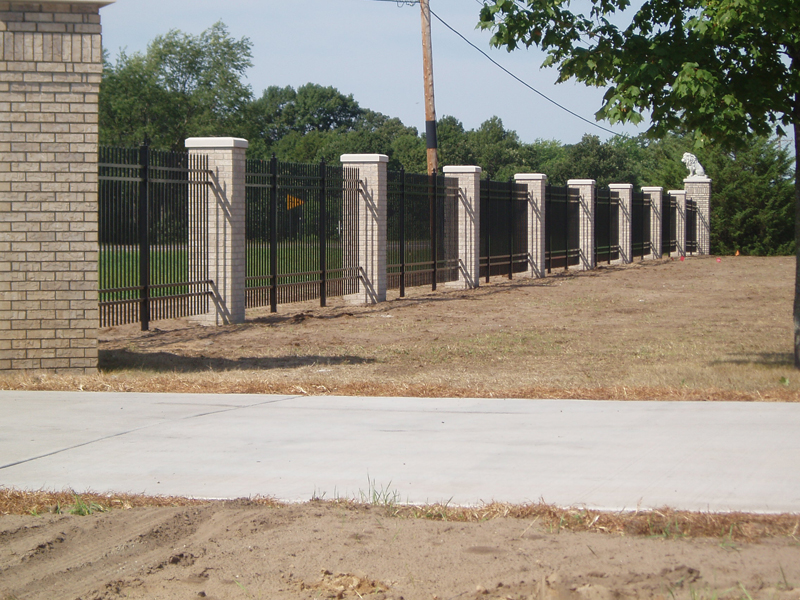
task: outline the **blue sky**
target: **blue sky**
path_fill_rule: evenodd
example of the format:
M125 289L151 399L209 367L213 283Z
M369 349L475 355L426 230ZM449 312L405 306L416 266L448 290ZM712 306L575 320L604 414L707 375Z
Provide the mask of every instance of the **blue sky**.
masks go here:
M235 38L248 37L253 45L253 66L248 73L248 82L257 96L269 85L297 87L308 82L333 86L347 94L352 94L360 105L397 118L423 132L425 119L419 6L399 6L394 2L362 0L119 0L101 10L105 46L114 58L123 47L127 52L144 51L151 38L175 28L196 35L221 19ZM607 140L611 135L566 113L511 78L433 18L434 74L437 116L454 115L468 128L475 128L495 114L501 118L506 128L516 130L524 142L550 138L566 143L578 142L585 133L594 133ZM544 55L534 50L518 50L512 53L489 48L490 34L475 29L481 5L477 0L430 0L434 12L498 62L544 94L594 123L594 114L601 106L602 91L573 83L555 84L557 73L551 69L539 69ZM615 131L636 135L644 128L614 126Z

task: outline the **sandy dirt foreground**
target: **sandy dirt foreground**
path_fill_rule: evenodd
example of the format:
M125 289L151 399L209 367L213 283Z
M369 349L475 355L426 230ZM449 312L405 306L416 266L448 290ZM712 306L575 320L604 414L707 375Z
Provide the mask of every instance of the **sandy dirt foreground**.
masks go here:
M480 522L448 522L393 516L387 507L315 502L275 508L241 501L200 506L121 509L84 516L49 514L38 516L7 515L0 518L0 599L48 599L267 599L362 598L408 600L492 599L733 598L800 598L800 543L796 536L772 537L751 544L731 538L694 538L662 535L655 537L564 531L535 519L498 518Z

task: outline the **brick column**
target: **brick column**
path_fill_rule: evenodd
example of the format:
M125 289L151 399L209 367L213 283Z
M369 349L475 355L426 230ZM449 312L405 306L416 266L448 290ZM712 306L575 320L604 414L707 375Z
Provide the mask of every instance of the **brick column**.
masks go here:
M651 238L652 258L657 259L661 258L662 250L662 205L663 187L642 187L643 193L649 198L651 207Z
M380 154L344 154L340 159L344 166L358 168L361 185L359 192L358 234L359 246L358 266L359 270L359 293L345 297L348 302L372 304L385 301L387 286L387 262L386 258L387 240L387 170L388 156Z
M529 267L528 272L531 277L545 277L545 254L546 250L545 237L545 201L547 181L547 176L543 174L532 173L530 174L515 174L516 183L526 185L528 202L527 220L528 224L528 257Z
M457 229L459 253L459 281L446 283L446 287L456 287L468 289L478 287L480 280L480 181L481 167L475 166L446 166L443 170L445 177L454 177L458 179L459 193L459 199L457 211Z
M705 255L710 255L710 199L712 187L712 180L705 177L691 177L684 180L684 190L687 198L695 201L697 209L697 248L698 254Z
M619 262L623 264L628 264L632 262L632 206L633 184L610 184L609 189L613 192L617 193L619 202L618 219L620 258Z
M200 154L208 157L208 167L211 174L211 186L208 196L208 214L209 276L213 283L211 312L197 319L206 324L213 325L240 323L245 321L245 287L246 265L245 216L245 177L247 140L236 138L188 138L184 144L191 154Z
M676 256L686 256L686 250L685 243L686 239L685 232L686 208L686 195L684 190L669 190L668 195L676 199Z
M0 370L52 370L58 372L92 373L97 371L98 291L98 246L97 103L102 71L100 8L114 1L50 0L46 3L0 1Z
M567 187L578 190L580 197L579 228L580 252L580 262L578 268L582 270L590 270L595 268L594 245L594 197L596 182L590 179L576 179L567 181Z

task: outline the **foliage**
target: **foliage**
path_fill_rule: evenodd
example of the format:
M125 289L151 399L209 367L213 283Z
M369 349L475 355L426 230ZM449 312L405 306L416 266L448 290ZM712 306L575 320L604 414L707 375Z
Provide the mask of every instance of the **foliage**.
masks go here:
M707 152L700 155L705 162L704 166L713 179L714 190L711 206L711 252L717 254L731 254L738 250L742 253L756 255L793 254L795 250L793 219L794 213L794 193L792 165L793 158L785 146L776 140L757 138L751 146L731 153Z
M559 82L574 78L586 84L608 88L598 117L613 122L640 122L644 112L650 112L652 124L649 133L656 138L678 130L689 131L700 146L711 138L727 147L741 146L744 135L783 135L785 128L797 121L800 86L800 2L796 0L646 0L623 29L614 23L630 5L629 0L591 0L586 14L570 10L570 0L487 0L480 14L481 27L494 30L492 44L511 50L521 45L541 47L547 54L545 65L559 67Z
M130 146L141 144L145 139L151 140L154 147L177 150L183 148L185 138L192 136L236 135L241 133L246 108L252 97L251 89L241 81L245 71L251 64L251 42L246 38L233 40L224 24L218 22L198 36L174 30L153 40L145 53L128 54L122 51L114 64L106 60L99 100L100 143L109 145Z

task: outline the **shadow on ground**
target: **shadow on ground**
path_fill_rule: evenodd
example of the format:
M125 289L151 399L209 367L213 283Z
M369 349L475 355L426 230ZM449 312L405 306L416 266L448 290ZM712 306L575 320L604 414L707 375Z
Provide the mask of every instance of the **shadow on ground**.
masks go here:
M776 353L750 353L742 355L733 355L726 358L710 362L714 366L727 364L736 365L759 365L775 367L786 367L793 366L794 362L794 358L792 353L774 352Z
M198 356L200 357L189 357L167 352L141 353L128 350L100 350L99 355L99 368L105 371L115 371L132 369L159 372L178 372L182 373L216 371L285 369L313 366L349 365L374 363L375 359L368 359L356 356L320 356L314 355L270 357L246 357L232 359Z

